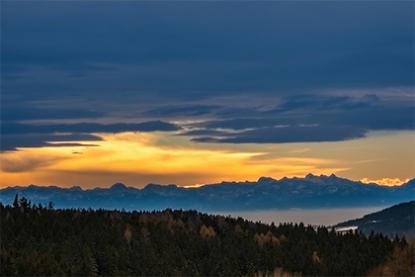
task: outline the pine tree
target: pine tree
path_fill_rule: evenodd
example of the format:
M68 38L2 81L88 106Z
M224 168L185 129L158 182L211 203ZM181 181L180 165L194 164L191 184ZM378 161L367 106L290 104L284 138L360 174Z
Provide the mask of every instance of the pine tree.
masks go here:
M18 208L19 206L19 198L17 193L15 196L15 198L13 203L13 207L15 208Z
M52 210L54 207L54 203L51 201L49 201L48 204L48 206L47 206L49 210Z

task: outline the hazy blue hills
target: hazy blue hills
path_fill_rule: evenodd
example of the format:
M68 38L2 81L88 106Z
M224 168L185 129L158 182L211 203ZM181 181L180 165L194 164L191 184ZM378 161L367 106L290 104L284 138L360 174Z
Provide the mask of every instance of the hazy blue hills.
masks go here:
M141 189L126 186L120 183L115 184L109 188L83 189L79 187L63 188L56 186L45 187L32 185L25 187L10 187L0 190L0 201L6 204L12 203L16 194L26 197L34 203L47 203L51 200L57 208L96 208L138 210L147 210L171 208L180 209L194 209L206 211L259 210L270 209L348 207L382 206L390 205L415 199L415 183L414 179L399 187L390 187L373 184L365 184L332 175L328 176L323 175L319 176L310 174L303 178L284 178L277 180L267 177L261 177L255 182L226 182L206 185L196 188L186 188L173 185L164 185L150 184Z
M358 226L358 229L364 233L368 234L373 231L373 232L386 234L391 235L399 234L397 235L415 236L415 201L411 201L409 202L401 203L377 212L366 215L362 218L351 220L338 224L337 227L352 226Z

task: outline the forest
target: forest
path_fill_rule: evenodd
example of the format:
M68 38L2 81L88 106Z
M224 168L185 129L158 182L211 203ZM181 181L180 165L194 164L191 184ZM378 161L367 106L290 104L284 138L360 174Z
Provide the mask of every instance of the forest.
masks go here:
M343 276L392 273L392 275L408 276L414 273L412 260L414 248L402 237L389 238L381 234L350 233L341 235L324 227L306 226L302 224L294 224L268 225L237 218L206 214L195 211L173 210L154 211L152 212L80 209L54 209L52 203L47 206L33 205L26 198L16 199L12 205L0 204L1 228L0 276L52 275L73 276L96 276L100 275L125 276L163 276L170 275L203 276L244 275L259 276L274 275ZM395 262L397 256L400 260L398 267Z

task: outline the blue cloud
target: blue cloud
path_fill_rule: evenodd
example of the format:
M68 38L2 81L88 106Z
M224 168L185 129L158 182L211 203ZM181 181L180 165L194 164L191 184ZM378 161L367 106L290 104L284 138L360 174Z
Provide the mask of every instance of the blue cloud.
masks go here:
M198 142L229 143L282 143L305 142L339 141L364 137L365 132L363 129L357 128L348 128L333 126L327 126L323 127L317 126L297 126L293 127L281 127L259 128L241 132L237 134L228 133L224 138L224 132L221 137L209 137L203 136L192 139Z
M98 141L102 138L89 133L112 133L130 131L150 132L157 131L178 131L180 127L171 123L160 121L150 121L141 123L129 124L121 123L109 124L87 123L63 124L25 124L13 122L6 122L1 125L1 135L0 146L2 151L9 150L14 150L18 147L36 147L49 145L58 146L68 146L85 145L80 143L50 144L49 141L78 141L83 140ZM58 133L70 133L62 135Z
M63 134L65 135L57 134L37 134L28 133L24 134L2 134L0 138L0 151L8 151L15 150L19 147L31 147L54 146L54 147L61 146L86 146L90 147L93 146L97 146L92 142L101 140L101 138L97 136L88 134ZM93 143L77 143L75 142L71 143L71 141L90 141ZM56 142L59 144L52 144L49 142ZM65 141L67 143L58 143L61 141Z
M100 74L100 67L106 69L112 65L114 69L113 74L125 75L130 67L142 68L131 85L145 89L158 88L164 97L174 97L166 92L179 92L190 96L200 89L206 94L219 94L241 89L273 91L277 88L293 91L310 87L412 85L414 56L412 51L414 42L413 12L414 2L389 3L383 2L347 3L289 3L285 2L251 3L166 3L162 5L141 2L107 3L103 5L75 2L40 3L18 2L6 2L2 10L2 61L6 74L25 71L31 66L47 67L54 70L65 70L77 73ZM106 83L104 77L101 82Z
M1 130L3 134L16 134L39 133L73 132L74 133L97 133L101 132L106 133L112 133L130 131L140 131L144 132L163 131L176 131L180 129L180 127L171 123L160 121L151 121L147 122L126 124L128 123L103 124L95 123L85 123L63 124L32 124L10 123L2 123Z
M177 119L206 120L202 123L185 123L191 130L181 132L197 141L225 142L230 143L257 142L333 141L361 137L371 130L414 129L414 101L386 100L376 94L390 88L408 88L413 95L414 57L414 33L413 16L414 2L336 2L330 3L306 2L200 2L166 3L130 2L97 4L93 2L6 2L2 5L1 15L1 92L2 145L2 149L14 149L19 146L44 145L55 132L68 132L74 135L88 135L94 132L147 131L178 131L181 127L167 122ZM275 99L278 105L264 109L251 103L263 99ZM111 120L114 124L84 123L97 118ZM122 117L141 122L148 123L125 124ZM362 88L362 93L357 97L347 92ZM33 123L44 120L56 120L56 124ZM343 95L331 94L332 90L344 90ZM28 138L35 134L40 137L30 142ZM231 129L239 133L225 132L221 129ZM368 96L365 90L374 92Z
M298 142L338 141L363 137L368 132L372 130L415 130L415 104L411 102L396 102L382 101L378 97L370 95L361 97L357 99L350 97L326 96L315 96L289 97L277 108L265 111L256 111L255 117L241 117L237 113L228 119L211 120L193 125L196 129L184 133L184 135L192 136L194 141L203 142L238 143L275 143ZM225 131L228 129L234 132Z
M105 114L102 112L95 111L83 109L47 108L35 108L21 103L16 106L7 105L2 105L0 114L2 122L9 121L34 120L45 119L68 119L91 118L96 118L101 117Z

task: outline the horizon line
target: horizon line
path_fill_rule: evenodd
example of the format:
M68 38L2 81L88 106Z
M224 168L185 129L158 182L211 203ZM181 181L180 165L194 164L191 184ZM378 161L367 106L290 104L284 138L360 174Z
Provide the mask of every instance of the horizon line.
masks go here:
M226 183L253 183L258 182L262 179L268 178L277 181L281 181L287 179L291 180L300 179L305 179L315 177L324 177L328 178L331 177L335 177L339 179L343 179L351 181L365 185L375 185L383 187L398 187L402 186L406 184L410 181L415 179L415 176L411 178L402 179L398 178L385 178L374 180L367 178L363 178L359 180L350 179L345 177L340 176L333 173L329 175L321 174L320 175L310 173L300 176L287 176L279 178L280 179L268 176L261 176L257 178L258 179L253 181L251 180L240 181L230 180L224 180L212 183L202 183L191 185L182 185L171 183L152 183L154 182L147 183L142 186L128 185L124 182L118 181L107 186L84 187L84 185L80 185L64 186L56 184L37 184L15 185L7 185L3 187L0 187L0 190L11 188L17 188L40 187L48 188L55 187L63 189L68 189L79 188L84 191L92 190L97 189L109 189L116 185L121 184L128 188L137 189L143 189L150 185L169 186L175 186L179 188L190 189L194 188L199 188L205 186L216 185ZM383 180L386 181L390 180L399 181L401 183L390 183L390 184L379 182Z

